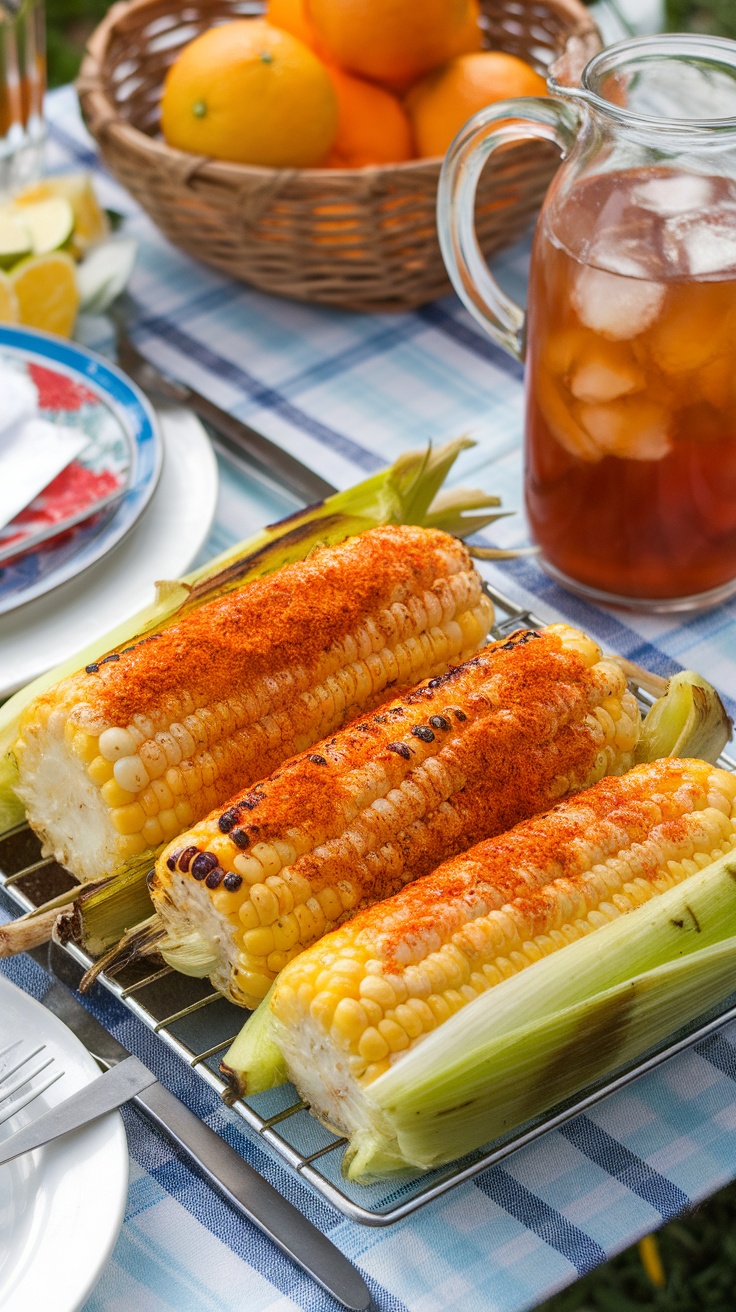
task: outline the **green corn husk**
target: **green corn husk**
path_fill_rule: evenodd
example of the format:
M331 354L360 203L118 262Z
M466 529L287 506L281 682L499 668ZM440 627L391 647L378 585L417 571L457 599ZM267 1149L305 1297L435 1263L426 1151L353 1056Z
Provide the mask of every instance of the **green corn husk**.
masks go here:
M637 753L637 761L649 761L667 755L701 758L714 764L730 739L733 725L717 692L708 682L692 671L684 671L669 679L666 695L657 700L645 718Z
M27 705L43 691L87 664L148 634L169 626L193 608L308 555L316 546L336 543L376 525L406 523L442 528L460 538L475 533L502 516L497 509L500 499L480 491L459 488L438 494L458 454L476 444L464 436L441 446L403 454L389 468L350 488L260 531L178 581L159 582L155 601L105 635L20 690L0 708L0 836L24 819L24 810L13 789L18 774L11 749L17 734L18 719Z
M702 1013L736 987L736 855L732 853L630 913L500 983L450 1018L368 1087L345 1099L343 1107L350 1135L343 1168L350 1179L361 1182L407 1168L430 1169L461 1156L527 1122L637 1056ZM278 1074L279 1025L263 1003L264 1014L255 1013L258 1043L250 1043L254 1090L262 1088L270 1070ZM235 1069L246 1054L240 1037L226 1055L224 1069Z

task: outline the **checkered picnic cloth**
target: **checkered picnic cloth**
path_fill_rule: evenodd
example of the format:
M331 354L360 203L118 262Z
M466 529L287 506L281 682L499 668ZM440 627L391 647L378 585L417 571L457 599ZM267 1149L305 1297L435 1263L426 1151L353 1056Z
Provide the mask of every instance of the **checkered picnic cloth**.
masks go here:
M345 1220L295 1175L186 1067L100 988L88 1004L118 1037L309 1216L364 1271L380 1312L519 1312L534 1305L736 1175L736 1025L728 1027L568 1124L388 1229L371 1229ZM453 298L409 314L359 316L271 299L209 271L171 248L99 167L69 91L51 97L51 167L90 167L105 203L128 214L126 226L140 240L140 255L131 285L134 338L150 358L259 429L343 488L411 447L470 431L479 445L459 463L457 478L501 493L506 507L520 512L494 526L492 542L507 547L527 540L521 509L521 369L487 339ZM85 1312L244 1312L333 1309L333 1301L207 1188L172 1147L135 1113L125 1112L131 1157L130 1201L120 1240ZM655 618L597 609L560 590L529 557L487 569L489 579L546 619L567 617L628 658L667 675L684 665L698 668L719 687L732 712L736 709L736 603L696 616ZM222 463L222 493L205 557L290 508L279 492L256 486L232 465ZM6 962L2 970L32 994L42 993L45 976L29 959ZM500 262L507 287L523 298L524 254L519 251ZM87 322L86 339L104 348L105 327Z

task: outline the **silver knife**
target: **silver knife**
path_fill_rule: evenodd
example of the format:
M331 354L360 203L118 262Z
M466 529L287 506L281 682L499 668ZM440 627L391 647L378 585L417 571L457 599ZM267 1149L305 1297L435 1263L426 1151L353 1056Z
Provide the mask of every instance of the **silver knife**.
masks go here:
M38 1148L115 1110L156 1082L156 1077L134 1056L128 1056L120 1064L104 1073L26 1126L15 1132L0 1148L0 1165L10 1162L20 1155Z
M371 1304L371 1295L359 1272L328 1239L215 1132L152 1076L153 1082L133 1099L133 1104L182 1149L211 1184L332 1296L352 1312L367 1312ZM65 1023L102 1065L113 1068L131 1055L72 995L58 979L49 988L42 1000L44 1005Z

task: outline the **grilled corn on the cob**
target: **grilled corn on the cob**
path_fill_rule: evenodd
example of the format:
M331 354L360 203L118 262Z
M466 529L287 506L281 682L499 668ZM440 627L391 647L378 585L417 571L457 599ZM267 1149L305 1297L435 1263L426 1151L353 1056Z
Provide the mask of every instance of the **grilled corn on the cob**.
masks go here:
M478 1001L483 999L487 1037L503 1030L508 982L528 971L528 989L533 989L538 965L562 950L557 989L544 1004L553 1012L576 982L576 959L568 947L635 911L657 902L665 892L730 854L730 888L736 876L736 776L700 761L669 759L637 767L622 778L610 779L450 861L385 902L369 908L300 955L283 970L272 992L266 1022L253 1018L277 1044L299 1092L320 1118L347 1135L359 1135L384 1112L396 1111L397 1084L383 1096L391 1071L409 1087L413 1077L412 1053L427 1053L433 1036L438 1091L449 1078L442 1053L464 1008L471 1028ZM247 1026L223 1064L239 1091L265 1085L264 1072L247 1067L254 1051ZM442 1140L441 1117L436 1124L436 1143L414 1148L414 1161L425 1166L476 1144ZM710 931L683 888L683 918L673 917L670 930L689 928L705 942ZM559 1082L566 1065L563 1054L547 1068L548 1080ZM589 955L610 963L604 933L597 953L591 943ZM536 1093L532 1088L519 1090L519 1104L530 1108ZM478 1144L500 1129L481 1120ZM529 1023L533 1013L520 1010L517 1025Z
M631 767L641 722L637 705L617 664L603 659L594 641L562 624L537 634L526 631L486 648L460 668L433 679L301 755L183 835L162 854L148 886L167 932L160 949L170 964L191 974L209 974L215 986L240 1005L255 1006L265 994L275 976L298 952L360 908L389 895L476 840L498 832L607 774Z
M170 840L225 799L386 696L390 690L442 672L477 649L491 625L492 609L464 545L441 531L401 526L376 528L206 604L164 630L92 664L40 696L22 715L15 750L19 768L17 791L26 806L29 821L44 840L44 848L83 879L98 878Z

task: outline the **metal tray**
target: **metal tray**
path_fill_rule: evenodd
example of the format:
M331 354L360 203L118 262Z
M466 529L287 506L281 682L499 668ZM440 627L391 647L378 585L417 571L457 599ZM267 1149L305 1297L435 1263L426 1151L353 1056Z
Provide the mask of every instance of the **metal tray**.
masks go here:
M608 1096L677 1053L705 1039L726 1022L736 1019L736 993L716 1008L641 1057L542 1116L447 1167L428 1173L406 1173L380 1184L356 1185L343 1179L340 1167L345 1140L327 1131L309 1113L290 1084L232 1105L250 1127L344 1216L370 1226L385 1226L397 1221ZM167 967L151 969L151 963L139 962L114 975L100 974L100 982L220 1094L227 1089L218 1068L221 1053L229 1046L244 1022L244 1014L203 981L180 976ZM0 838L0 887L25 912L54 895L74 887L77 881L51 858L41 859L39 842L25 824ZM494 588L486 586L498 616L492 637L502 638L522 627L542 627L543 622ZM93 964L90 958L73 944L62 948L83 970ZM736 771L735 756L723 754L718 764ZM644 707L654 700L644 689L635 688Z

